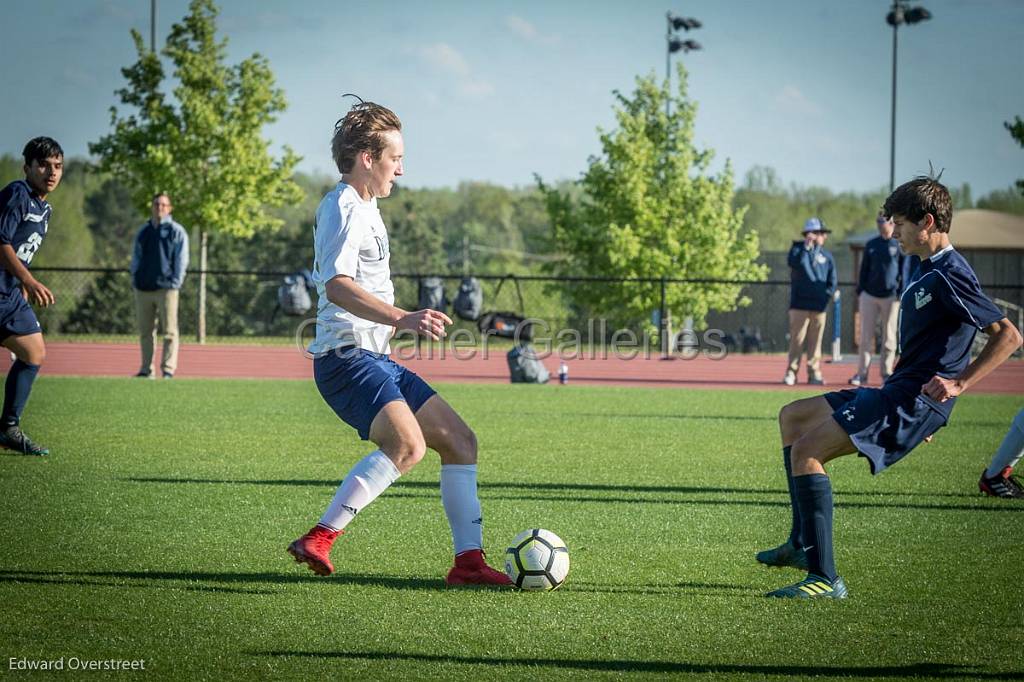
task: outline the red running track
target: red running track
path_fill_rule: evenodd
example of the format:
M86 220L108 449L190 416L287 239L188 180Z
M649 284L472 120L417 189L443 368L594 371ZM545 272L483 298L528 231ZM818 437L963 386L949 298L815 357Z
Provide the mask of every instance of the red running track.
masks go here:
M570 384L692 388L690 387L795 390L780 384L786 362L782 355L734 354L718 361L701 356L695 359L679 359L599 357L599 350L594 355L568 361ZM311 379L311 360L295 348L275 346L182 344L177 377ZM73 343L50 343L42 372L48 375L129 377L139 369L139 347L131 344ZM394 357L427 380L433 382L462 382L507 383L509 379L504 350L491 351L488 357L481 352L464 351L457 357L449 349L442 358L440 349L434 349L434 357L406 357L399 353ZM1017 360L1006 363L981 382L972 392L1011 394L1024 394L1024 361ZM828 385L835 388L846 387L846 381L855 371L854 365L846 363L824 363L823 373ZM555 382L558 359L552 356L544 361ZM0 368L6 371L10 364L9 354L1 353ZM795 388L807 388L805 383Z

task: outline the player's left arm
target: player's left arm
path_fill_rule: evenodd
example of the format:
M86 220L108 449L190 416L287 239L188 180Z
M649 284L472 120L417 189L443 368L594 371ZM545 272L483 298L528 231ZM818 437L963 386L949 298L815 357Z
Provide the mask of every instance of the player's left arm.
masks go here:
M935 376L923 387L922 392L937 401L944 402L961 394L978 381L985 377L1008 358L1021 346L1022 340L1021 334L1006 317L987 326L983 330L988 336L988 340L978 357L966 367L959 376L951 379Z

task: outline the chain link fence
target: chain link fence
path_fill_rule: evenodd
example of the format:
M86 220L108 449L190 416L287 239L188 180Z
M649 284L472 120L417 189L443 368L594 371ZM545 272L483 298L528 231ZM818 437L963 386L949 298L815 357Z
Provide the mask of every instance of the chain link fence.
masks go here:
M667 292L672 288L737 283L712 280L584 278L476 275L483 289L483 311L509 312L537 320L534 335L554 338L561 330L573 330L584 344L608 343L617 328L601 320L618 319L615 310L580 310L572 305L570 293L573 287L615 287L625 293L659 301L662 288ZM111 341L132 339L137 334L134 291L128 271L113 269L37 268L33 272L55 293L57 305L36 311L46 334L68 340ZM208 338L271 343L293 342L298 332L311 338L314 328L303 321L315 317L316 294L311 292L313 307L304 317L285 316L278 306L277 291L284 278L292 272L207 271L206 331ZM762 282L743 282L741 293L751 304L730 312L711 312L705 328L720 330L730 350L784 352L788 345L789 280L773 279ZM824 350L830 351L838 310L841 353L856 352L855 316L857 306L854 282L840 282L841 301L828 309ZM197 337L199 273L191 270L180 293L179 326L183 342ZM986 294L1000 302L1015 323L1024 302L1024 285L985 285ZM429 275L394 274L397 306L416 310L420 280ZM442 278L449 303L455 298L462 275L435 275ZM477 323L456 319L449 306L447 313L457 320L450 333L462 328L479 340ZM650 319L629 325L639 334L644 321L656 327L660 311L654 308ZM677 331L686 321L671 318L670 328Z

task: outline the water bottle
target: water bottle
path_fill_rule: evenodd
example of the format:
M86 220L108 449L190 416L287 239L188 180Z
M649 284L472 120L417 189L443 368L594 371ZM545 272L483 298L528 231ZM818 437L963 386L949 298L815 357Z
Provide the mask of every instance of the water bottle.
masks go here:
M559 383L563 385L568 384L568 368L567 364L563 361L561 361L558 370Z

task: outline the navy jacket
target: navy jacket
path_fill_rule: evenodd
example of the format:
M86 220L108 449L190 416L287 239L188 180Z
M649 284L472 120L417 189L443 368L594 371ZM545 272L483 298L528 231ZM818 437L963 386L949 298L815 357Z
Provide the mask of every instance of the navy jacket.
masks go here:
M900 288L901 262L903 257L900 253L899 244L896 239L887 239L877 236L867 242L864 249L856 291L858 295L862 292L866 292L870 295L879 298L889 298L901 293Z
M837 272L832 254L823 248L816 246L810 249L806 248L804 241L795 241L788 255L788 263L791 270L791 283L790 308L794 309L821 312L826 310L838 285Z
M188 236L183 227L168 217L156 228L149 220L136 234L130 270L134 287L142 291L154 291L162 289L180 289L184 280L189 258Z

